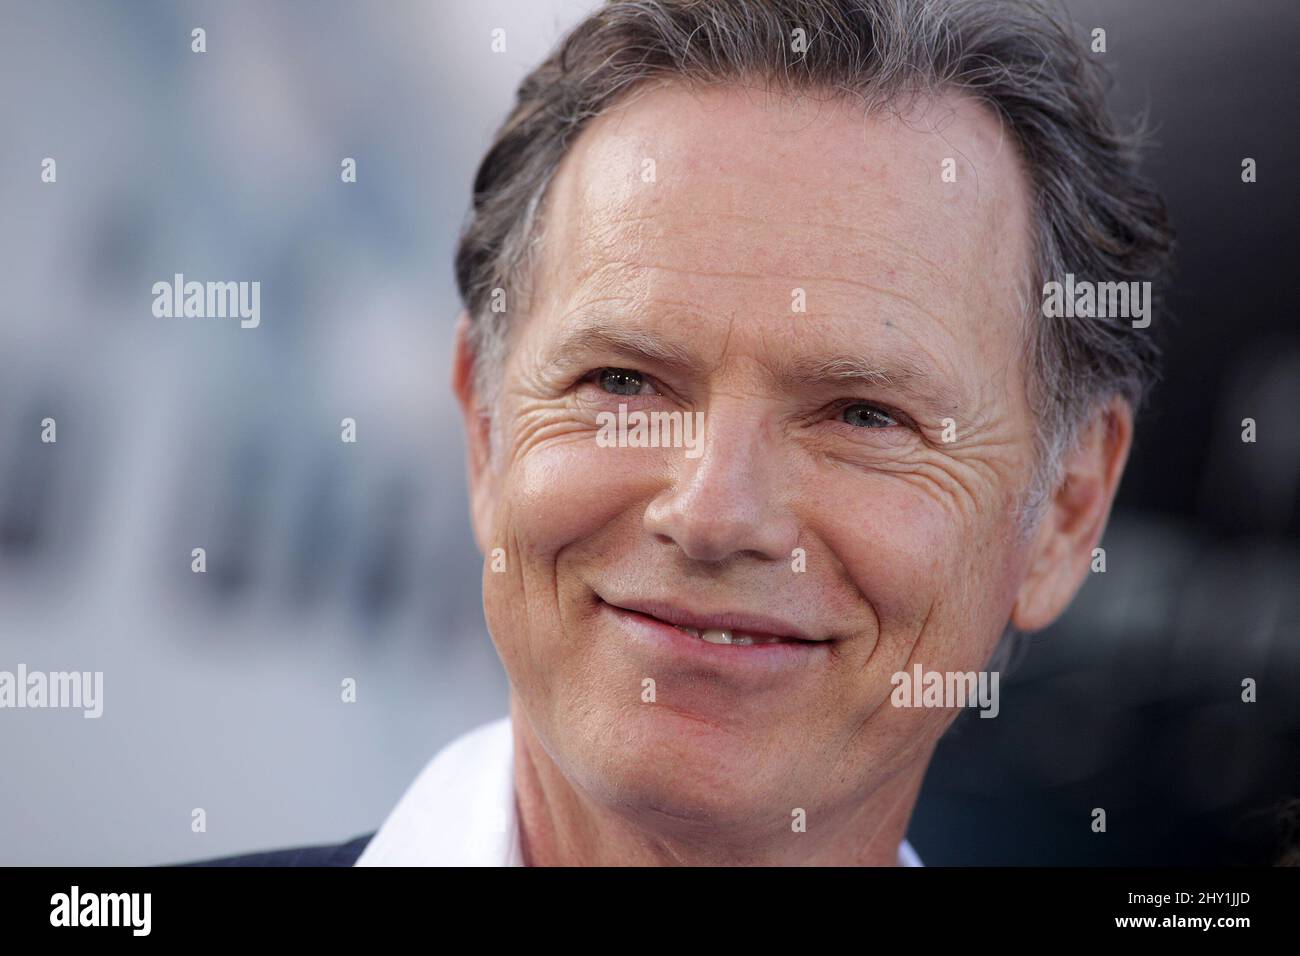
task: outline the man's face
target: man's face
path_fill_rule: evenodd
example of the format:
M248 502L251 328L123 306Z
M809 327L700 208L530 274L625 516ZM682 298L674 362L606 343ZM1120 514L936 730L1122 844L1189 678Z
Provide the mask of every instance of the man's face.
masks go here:
M1015 516L1032 470L1032 420L1019 355L1029 230L1026 184L1011 144L992 117L962 98L932 102L901 119L886 112L866 118L851 102L792 101L728 88L702 92L669 85L640 95L584 130L551 186L534 302L515 329L496 410L499 447L473 478L477 530L484 550L504 549L504 571L484 571L486 617L522 709L545 751L572 784L605 804L689 823L787 826L793 808L842 813L904 770L919 772L954 711L893 708L890 676L901 670L980 671L1007 622L1028 558ZM700 448L611 447L598 441L599 415L622 404L631 411L704 413Z

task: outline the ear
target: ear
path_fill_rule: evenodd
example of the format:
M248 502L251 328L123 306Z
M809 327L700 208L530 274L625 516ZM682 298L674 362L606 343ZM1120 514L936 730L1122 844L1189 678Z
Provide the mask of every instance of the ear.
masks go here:
M1026 576L1021 584L1011 616L1014 627L1026 631L1039 630L1051 624L1071 602L1089 571L1093 550L1101 539L1131 446L1133 427L1132 411L1126 400L1116 397L1099 407L1085 427L1075 447L1067 455L1050 503L1036 531Z
M452 373L453 390L459 404L466 431L467 447L467 473L470 501L471 520L476 541L481 552L487 553L487 540L492 522L493 503L495 499L495 475L492 467L490 410L484 404L476 389L476 358L469 337L470 321L467 312L462 312L457 322Z

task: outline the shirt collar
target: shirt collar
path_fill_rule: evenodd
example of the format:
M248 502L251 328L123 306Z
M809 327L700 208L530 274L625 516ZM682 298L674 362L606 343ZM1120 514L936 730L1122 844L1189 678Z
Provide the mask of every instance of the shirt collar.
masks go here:
M509 717L505 717L476 729L448 744L425 766L357 860L356 866L522 866L513 789L513 743Z
M475 729L450 743L425 766L357 860L356 866L523 866L513 783L513 736L508 716ZM906 839L899 846L899 866L924 865Z

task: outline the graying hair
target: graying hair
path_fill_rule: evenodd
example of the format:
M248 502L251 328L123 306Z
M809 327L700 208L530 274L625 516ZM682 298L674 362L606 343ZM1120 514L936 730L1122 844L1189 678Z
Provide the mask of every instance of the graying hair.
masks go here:
M585 18L520 85L516 103L477 170L471 208L456 251L455 276L468 315L479 393L490 404L508 345L506 316L527 300L533 253L543 237L543 202L556 170L581 129L632 91L656 80L718 85L761 82L779 92L853 97L872 110L906 98L957 91L991 107L1016 144L1031 185L1034 218L1031 272L1016 304L1027 313L1023 348L1031 407L1036 410L1036 469L1021 510L1023 532L1036 522L1059 475L1061 459L1100 404L1119 394L1138 412L1157 375L1158 349L1150 334L1116 317L1077 320L1043 318L1038 293L1050 279L1101 282L1151 281L1157 290L1173 242L1162 199L1136 172L1143 129L1120 130L1105 108L1106 76L1063 15L1039 0L612 0ZM513 304L506 313L491 312L493 291L508 290ZM791 41L796 28L804 30L807 52L795 52Z

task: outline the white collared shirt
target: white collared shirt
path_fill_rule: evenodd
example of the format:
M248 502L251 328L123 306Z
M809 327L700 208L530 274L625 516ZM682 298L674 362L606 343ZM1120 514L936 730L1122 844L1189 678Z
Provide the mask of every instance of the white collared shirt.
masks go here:
M358 858L356 866L523 866L515 802L513 774L513 736L508 716L480 727L451 742L427 764ZM906 839L899 845L899 866L922 866L921 861Z

